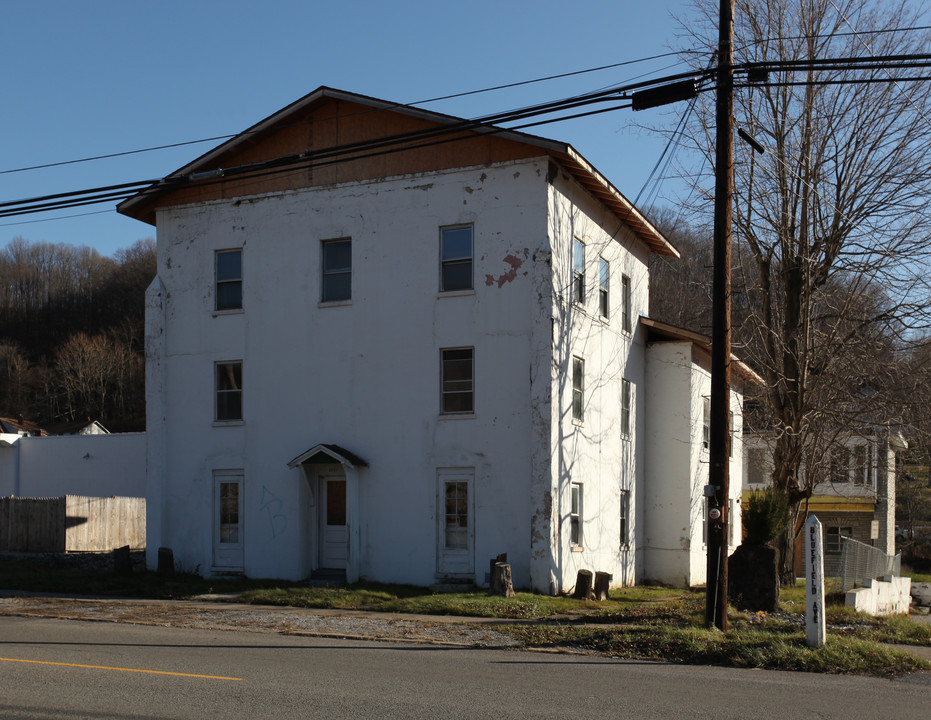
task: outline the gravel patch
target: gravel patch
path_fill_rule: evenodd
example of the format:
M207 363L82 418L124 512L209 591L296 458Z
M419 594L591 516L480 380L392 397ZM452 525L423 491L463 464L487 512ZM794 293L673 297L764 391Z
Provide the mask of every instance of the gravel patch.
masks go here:
M0 615L127 623L220 630L232 630L318 636L455 645L475 647L512 647L518 644L512 638L489 627L487 623L456 618L383 614L333 610L319 610L180 601L91 599L67 597L31 597L20 595L0 598Z

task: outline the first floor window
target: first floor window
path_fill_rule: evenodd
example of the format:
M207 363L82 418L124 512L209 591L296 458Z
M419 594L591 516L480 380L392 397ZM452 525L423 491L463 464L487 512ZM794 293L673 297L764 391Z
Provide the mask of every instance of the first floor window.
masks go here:
M215 254L215 309L219 311L242 309L242 249L218 251Z
M441 228L441 292L469 290L473 289L473 228L470 224L465 226Z
M627 379L622 379L621 396L621 432L623 437L629 437L632 430L632 383Z
M571 490L570 525L570 544L577 547L582 546L582 483L571 483Z
M840 555L842 548L842 537L852 537L852 527L835 526L825 527L824 540L824 551L826 555Z
M711 421L711 404L710 397L704 397L702 408L703 413L702 428L702 441L703 449L710 449Z
M322 265L323 269L322 286L322 301L327 302L351 300L351 275L352 263L351 240L345 239L324 241L322 247Z
M620 544L621 548L625 548L629 546L630 542L629 536L630 528L630 490L621 490L620 495Z
M215 364L216 386L215 419L219 421L227 421L242 420L243 416L242 407L242 362L225 362Z
M466 413L472 413L474 409L474 377L473 368L474 353L473 348L454 348L441 350L441 410L443 414Z
M578 422L582 422L584 418L584 408L583 404L584 396L584 360L575 356L572 361L572 416L574 421Z

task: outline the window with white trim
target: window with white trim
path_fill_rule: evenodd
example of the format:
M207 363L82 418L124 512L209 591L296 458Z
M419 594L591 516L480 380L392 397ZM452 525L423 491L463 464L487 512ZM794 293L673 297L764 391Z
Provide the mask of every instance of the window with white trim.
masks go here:
M871 446L867 444L854 445L854 464L855 468L854 483L863 485L872 486L872 459Z
M447 292L469 290L473 290L473 225L468 225L441 228L441 269L440 286L441 292Z
M583 510L582 483L571 483L570 492L570 544L574 547L580 547L583 545L582 524Z
M631 281L630 277L626 275L622 275L621 283L622 321L622 330L628 334L632 332L632 306Z
M630 531L630 491L623 488L620 492L620 547L625 548L629 547L630 541L629 535Z
M702 445L705 450L710 449L711 421L711 404L710 397L703 397L702 411L703 415L702 420Z
M581 423L584 419L584 359L577 357L572 357L572 417L574 421Z
M621 431L622 437L629 438L632 432L633 412L633 387L630 380L623 378L621 386Z
M242 249L215 251L215 310L220 311L242 309Z
M215 385L216 389L215 404L215 420L219 422L238 421L243 419L242 382L242 364L240 360L233 362L221 362L215 364Z
M446 414L465 414L474 412L474 348L449 348L441 350L441 413Z
M573 244L573 301L579 304L584 304L586 291L585 284L585 245L580 239L575 238Z
M608 319L610 310L609 281L609 263L603 257L599 259L599 308L600 314L603 319Z
M352 251L351 239L346 238L331 240L322 241L322 279L321 302L330 302L347 301L351 299Z

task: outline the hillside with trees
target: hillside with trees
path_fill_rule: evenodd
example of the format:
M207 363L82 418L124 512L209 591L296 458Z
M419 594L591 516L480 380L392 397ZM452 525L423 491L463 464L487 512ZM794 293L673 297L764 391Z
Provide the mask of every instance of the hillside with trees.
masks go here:
M15 418L22 417L44 427L73 420L96 419L111 431L137 431L145 429L144 372L144 318L145 290L156 274L156 247L152 238L139 241L108 259L90 247L38 242L17 238L0 250L0 416Z

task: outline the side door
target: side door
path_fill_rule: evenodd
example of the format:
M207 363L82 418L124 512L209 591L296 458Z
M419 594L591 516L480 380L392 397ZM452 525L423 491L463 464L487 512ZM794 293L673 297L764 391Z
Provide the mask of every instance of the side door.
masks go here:
M474 468L440 469L437 476L437 572L439 576L469 576L474 574L474 501L473 497L474 475Z

